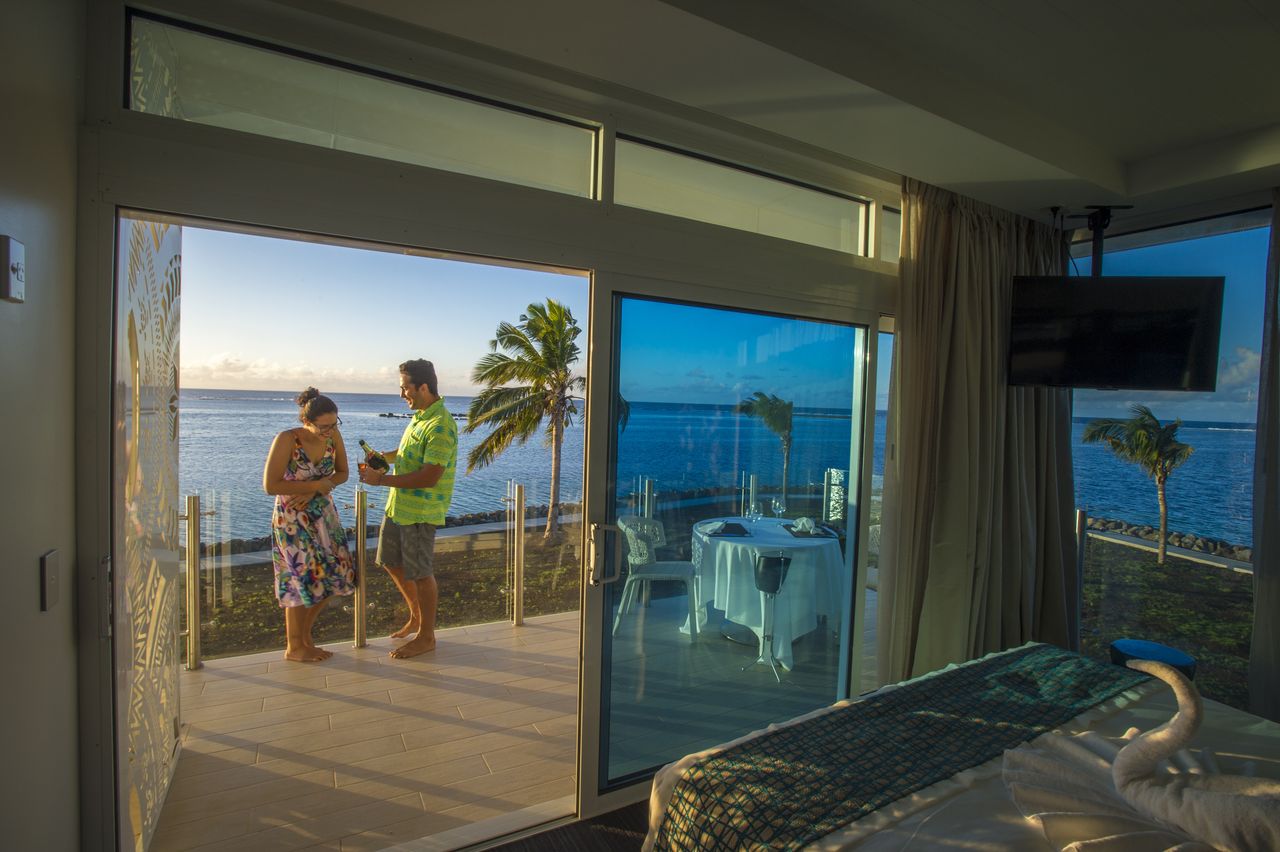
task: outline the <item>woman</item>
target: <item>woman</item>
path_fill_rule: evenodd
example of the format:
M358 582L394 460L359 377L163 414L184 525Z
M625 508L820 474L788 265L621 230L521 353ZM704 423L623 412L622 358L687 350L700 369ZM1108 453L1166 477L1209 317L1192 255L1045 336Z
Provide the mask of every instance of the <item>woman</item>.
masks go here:
M347 457L341 435L336 403L310 386L296 398L302 426L279 433L272 443L263 472L263 490L276 497L272 520L276 596L285 611L287 660L305 662L325 660L333 654L315 645L312 635L313 626L326 601L333 595L350 595L354 589L355 577L353 559L347 547L347 537L330 494L334 488L348 479Z

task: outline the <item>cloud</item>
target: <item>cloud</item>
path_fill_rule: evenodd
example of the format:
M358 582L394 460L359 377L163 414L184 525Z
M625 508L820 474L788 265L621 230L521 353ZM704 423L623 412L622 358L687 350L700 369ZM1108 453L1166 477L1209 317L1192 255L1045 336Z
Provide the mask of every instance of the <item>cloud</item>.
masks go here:
M1234 354L1235 363L1227 363L1224 369L1220 370L1218 385L1220 391L1232 390L1240 388L1244 388L1251 392L1256 392L1260 377L1260 368L1261 358L1260 353L1245 347L1236 347ZM1228 358L1224 358L1222 362L1228 362Z
M184 387L199 387L268 390L292 390L314 385L322 391L347 392L396 393L398 381L394 364L371 370L342 367L319 368L303 361L288 363L266 359L248 359L238 353L219 353L201 361L184 361L181 365L181 382Z

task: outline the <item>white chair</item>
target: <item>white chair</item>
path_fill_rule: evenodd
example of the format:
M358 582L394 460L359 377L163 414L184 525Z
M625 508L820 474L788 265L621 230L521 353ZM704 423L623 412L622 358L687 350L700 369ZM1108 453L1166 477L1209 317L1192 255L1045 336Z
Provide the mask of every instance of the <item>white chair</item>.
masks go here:
M656 581L680 582L684 585L688 601L690 642L695 641L698 629L697 607L699 599L697 589L698 583L695 565L686 561L658 561L655 557L656 547L666 543L665 533L660 522L646 517L627 515L618 517L618 526L625 533L628 549L627 565L628 569L613 628L615 634L624 615L632 610L638 594L643 593L645 602L649 599L652 583Z

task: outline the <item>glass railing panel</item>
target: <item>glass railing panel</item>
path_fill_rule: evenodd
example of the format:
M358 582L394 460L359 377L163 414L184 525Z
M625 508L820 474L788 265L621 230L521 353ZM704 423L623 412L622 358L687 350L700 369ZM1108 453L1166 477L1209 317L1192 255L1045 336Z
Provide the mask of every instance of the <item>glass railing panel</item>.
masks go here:
M276 579L269 507L265 519L254 517L246 519L238 515L236 493L230 489L204 488L198 490L201 511L199 529L201 545L199 588L199 651L201 660L237 656L284 649L285 643L284 615L275 593ZM316 619L313 635L317 644L351 640L353 633L352 596L330 597ZM184 635L193 625L189 610L192 603L187 591L188 576L184 570L181 582L181 619ZM355 541L350 512L339 503L339 515L346 530L350 549ZM187 537L191 526L185 519L180 526L180 558L186 566ZM183 642L182 662L187 663L187 642ZM249 535L260 527L265 528L263 536Z
M1110 659L1110 644L1118 639L1135 638L1167 645L1191 655L1196 661L1195 685L1204 696L1243 710L1249 709L1247 677L1253 618L1253 575L1249 564L1192 552L1168 554L1163 565L1157 563L1156 543L1145 537L1094 529L1086 536L1083 571L1082 652L1097 659Z

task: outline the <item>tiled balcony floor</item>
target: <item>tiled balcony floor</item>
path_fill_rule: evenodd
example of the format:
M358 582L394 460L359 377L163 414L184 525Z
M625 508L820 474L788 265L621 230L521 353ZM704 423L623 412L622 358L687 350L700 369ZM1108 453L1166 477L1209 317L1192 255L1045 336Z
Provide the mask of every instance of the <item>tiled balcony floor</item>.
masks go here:
M386 652L401 640L377 639L358 651L343 644L326 646L336 654L326 662L303 664L282 661L279 652L208 661L201 670L181 674L183 750L151 848L154 852L295 849L373 850L535 807L531 823L573 813L576 763L578 612L528 619L520 629L501 623L438 631L438 649L411 660L391 660Z
M438 631L438 649L407 661L391 660L386 652L400 640L377 639L358 651L342 643L327 646L336 656L320 664L287 663L278 652L209 661L197 672L181 672L183 751L150 850L376 850L398 845L417 850L455 848L573 814L575 797L579 613L530 618L520 629L501 623ZM615 776L644 771L653 765L827 703L833 698L839 641L826 629L814 631L796 642L796 668L778 683L764 665L741 669L756 657L755 648L722 639L717 620L693 643L678 629L688 610L682 597L654 600L642 617L624 617L612 643L610 769ZM863 625L866 675L874 672L874 596Z

